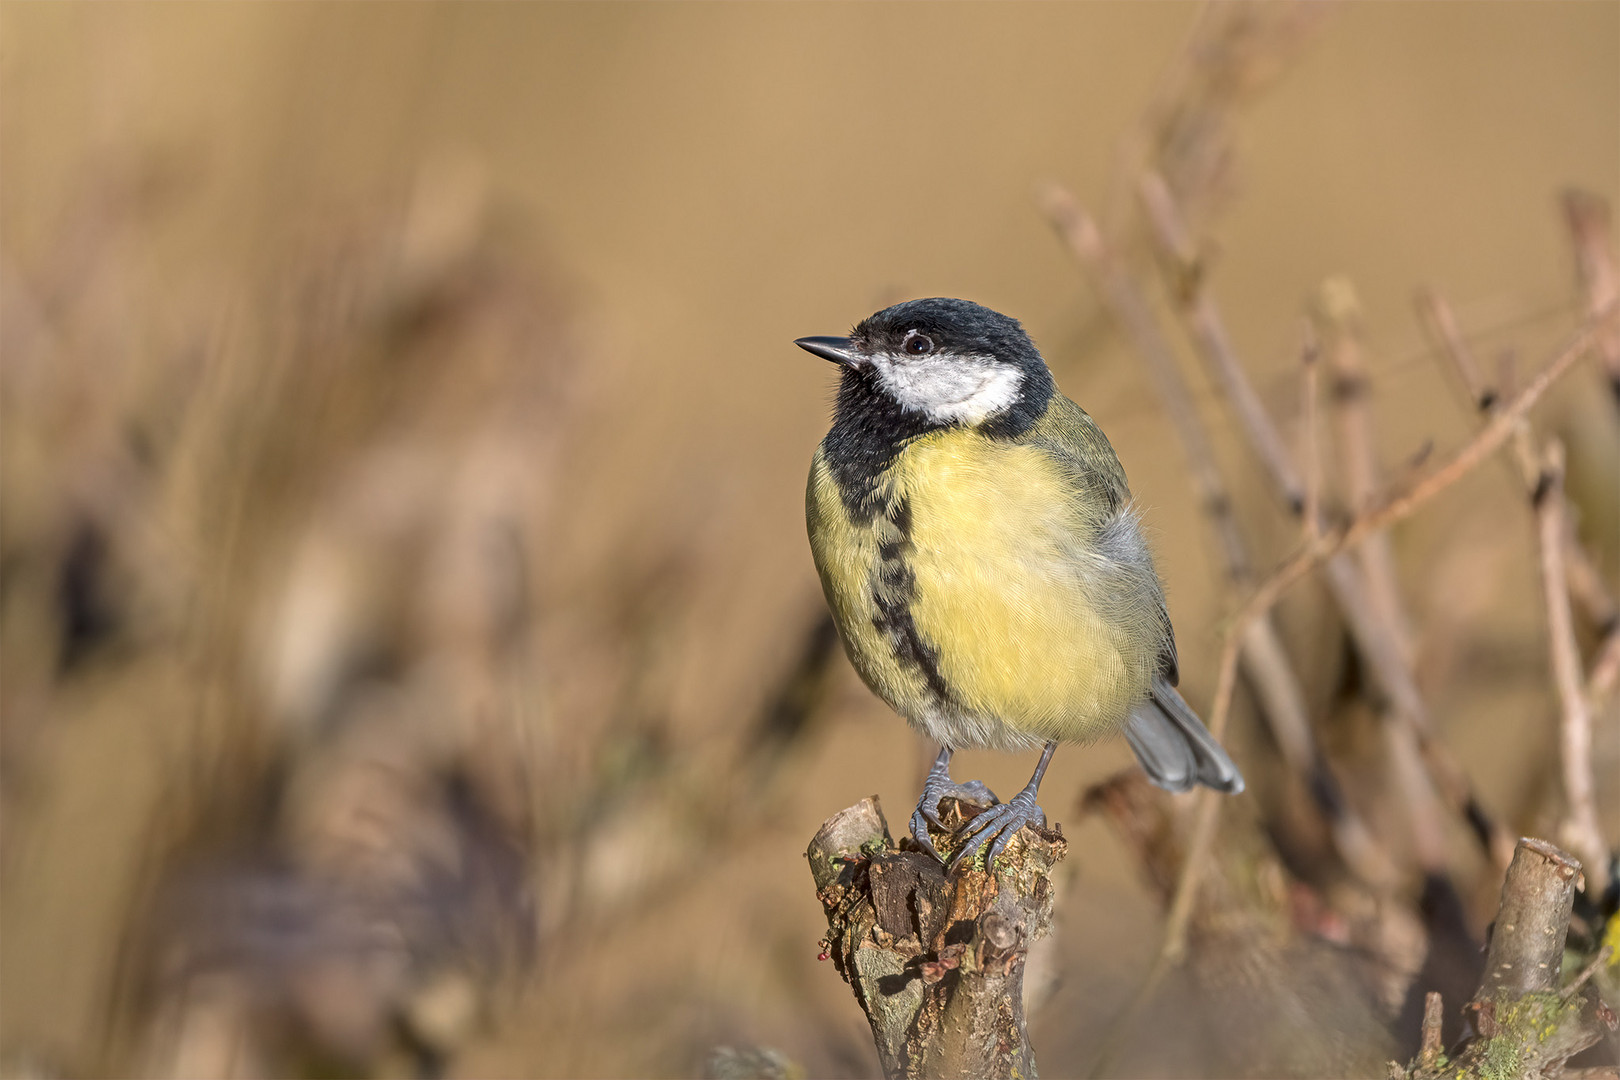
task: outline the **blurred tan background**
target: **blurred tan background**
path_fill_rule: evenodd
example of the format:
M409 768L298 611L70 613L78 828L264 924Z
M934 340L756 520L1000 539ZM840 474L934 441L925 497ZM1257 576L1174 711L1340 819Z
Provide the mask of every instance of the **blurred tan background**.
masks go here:
M0 272L3 277L4 852L0 852L0 1057L9 1073L697 1075L718 1046L768 1047L814 1075L873 1075L871 1045L849 992L816 956L824 923L800 853L823 817L874 791L904 820L929 753L835 658L822 676L815 637L821 602L803 533L803 474L828 418L833 372L791 346L907 296L965 296L1022 318L1068 392L1113 438L1155 536L1191 701L1208 701L1224 597L1211 544L1153 391L1035 205L1036 184L1055 180L1117 216L1116 161L1199 16L1186 4L6 4L0 10ZM1410 300L1426 284L1450 295L1482 356L1515 345L1524 371L1573 325L1580 309L1556 195L1567 186L1620 195L1620 7L1605 2L1337 6L1301 23L1278 80L1240 112L1212 273L1234 337L1275 415L1295 423L1298 317L1324 278L1343 273L1360 289L1385 463L1462 440L1473 422L1430 355ZM1551 712L1531 530L1505 471L1484 471L1395 536L1435 713L1486 801L1522 830L1545 811ZM1057 755L1042 801L1072 839L1050 992L1032 1022L1044 1073L1076 1074L1156 949L1158 914L1123 845L1076 805L1081 790L1130 762L1123 743ZM1571 435L1572 481L1591 547L1617 572L1614 444L1581 434L1602 382L1584 370L1548 412ZM1294 537L1214 406L1208 412L1264 565L1287 554ZM1331 698L1336 633L1305 590L1287 614L1302 664ZM1118 1066L1134 1075L1216 1072L1190 1033L1133 1047ZM1454 873L1481 933L1498 879L1460 840ZM1016 789L1033 762L968 752L956 772ZM1246 771L1270 751L1241 714L1231 740ZM1394 1051L1371 1038L1322 1073ZM1599 752L1615 763L1612 712L1600 727Z

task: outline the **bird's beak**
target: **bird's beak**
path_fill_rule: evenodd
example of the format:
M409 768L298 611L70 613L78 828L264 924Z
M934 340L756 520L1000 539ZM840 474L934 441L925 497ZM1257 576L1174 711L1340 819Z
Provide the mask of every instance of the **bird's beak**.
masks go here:
M794 343L809 352L824 359L849 367L856 367L865 362L865 358L855 348L851 339L844 337L820 336L798 338Z

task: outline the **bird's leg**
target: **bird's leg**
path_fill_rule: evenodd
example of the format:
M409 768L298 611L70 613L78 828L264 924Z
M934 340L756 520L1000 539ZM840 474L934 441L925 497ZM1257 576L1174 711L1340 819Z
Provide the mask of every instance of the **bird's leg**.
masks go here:
M1046 822L1045 814L1036 803L1038 788L1057 745L1055 741L1046 743L1042 755L1028 784L1008 803L991 808L975 816L963 829L964 843L950 864L953 869L965 860L972 859L981 847L994 836L986 865L992 864L1019 829L1029 823L1043 828Z
M925 780L923 791L911 820L911 832L913 837L924 850L940 858L929 836L928 825L932 824L943 831L948 831L938 815L938 804L944 797L955 797L979 804L994 806L1000 801L981 781L971 781L965 784L955 784L949 775L949 763L954 752L951 747L943 745Z

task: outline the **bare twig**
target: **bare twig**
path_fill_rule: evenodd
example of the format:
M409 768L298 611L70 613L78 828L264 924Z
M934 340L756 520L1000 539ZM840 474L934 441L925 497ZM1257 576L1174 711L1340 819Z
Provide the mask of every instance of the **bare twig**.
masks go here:
M1620 604L1610 592L1591 554L1576 536L1575 522L1566 515L1565 558L1566 585L1594 628L1606 635L1620 628Z
M1422 324L1429 333L1440 358L1446 361L1462 383L1470 402L1482 416L1490 417L1497 413L1502 399L1496 392L1481 388L1476 362L1447 300L1434 290L1424 290L1415 298ZM1510 444L1521 479L1528 486L1533 486L1540 471L1529 442L1516 436ZM1503 383L1502 393L1510 393L1514 375L1514 362L1510 353L1499 361L1499 377ZM1518 425L1518 433L1529 433L1526 420Z
M1480 844L1503 867L1511 856L1513 838L1483 810L1461 765L1432 733L1428 712L1401 644L1374 606L1373 593L1346 557L1328 559L1323 568L1336 603L1354 637L1357 649L1389 698L1388 716L1399 722L1399 730L1390 733L1390 750L1395 756L1396 778L1406 803L1414 851L1425 872L1442 872L1447 860L1445 830L1434 808L1436 792L1469 824Z
M1564 565L1567 585L1593 624L1605 634L1620 624L1620 606L1610 594L1590 555L1579 541L1571 524L1566 522ZM1434 336L1440 355L1467 379L1466 371L1472 366L1471 356L1448 303L1435 292L1426 292L1420 299L1420 308L1428 313L1425 321ZM1542 471L1534 449L1534 443L1528 418L1522 418L1515 428L1510 445L1519 476L1528 491L1535 492ZM1500 410L1502 395L1493 394L1485 397L1473 396L1482 414L1494 417ZM1512 381L1512 356L1508 354L1501 359L1502 394L1510 393L1506 385Z
M1602 679L1612 682L1613 675L1604 666L1610 651L1616 653L1611 663L1620 666L1620 646L1607 639L1600 648L1591 678L1584 686L1570 606L1571 594L1578 599L1589 616L1612 640L1616 633L1616 605L1569 521L1563 493L1563 452L1560 444L1553 442L1545 459L1537 457L1528 417L1522 415L1513 426L1510 446L1520 474L1530 494L1536 520L1544 594L1547 606L1552 667L1560 705L1560 744L1562 773L1568 811L1562 837L1602 881L1608 861L1596 814L1591 769L1591 713L1606 693ZM1471 360L1448 304L1436 294L1427 293L1421 302L1442 354L1460 371L1465 371ZM1502 411L1497 399L1480 399L1480 410L1495 417ZM1503 363L1505 376L1511 374L1510 362Z
M1560 999L1567 1001L1574 997L1596 972L1606 965L1614 954L1613 946L1604 944L1569 984L1560 991Z
M1179 963L1185 953L1187 924L1203 864L1212 845L1222 794L1209 789L1200 789L1200 800L1183 872L1167 914L1165 936L1160 954L1172 965ZM1215 694L1209 714L1209 732L1218 741L1223 738L1230 716L1235 690L1238 655L1238 639L1230 638L1224 643L1220 657Z
M1614 248L1610 207L1605 198L1573 188L1563 194L1563 205L1572 236L1578 274L1586 295L1587 309L1595 318L1620 303L1620 265ZM1603 586L1602 579L1583 549L1576 545L1577 557L1569 560L1571 590L1606 637L1593 660L1586 690L1589 707L1595 707L1611 694L1620 680L1620 607ZM1620 325L1611 323L1595 343L1606 365L1612 389L1620 402ZM1594 597L1600 597L1608 602L1594 605Z
M1395 887L1403 874L1355 807L1345 798L1310 725L1302 687L1272 617L1256 619L1241 635L1242 672L1257 698L1284 761L1306 787L1327 824L1336 850L1353 875L1377 893Z
M1573 189L1564 192L1563 205L1572 236L1578 272L1586 296L1587 310L1595 315L1611 308L1620 300L1620 265L1614 248L1610 207L1606 199L1591 193ZM1568 565L1571 591L1605 636L1594 657L1585 692L1589 709L1595 709L1613 693L1620 680L1620 606L1609 594L1584 548L1576 544ZM1611 324L1595 343L1605 363L1616 400L1620 404L1620 325Z
M1144 168L1153 163L1167 176L1179 199L1198 208L1213 209L1228 191L1233 121L1238 109L1274 84L1325 20L1329 5L1268 3L1251 1L1200 6L1183 45L1161 78L1142 119L1121 139L1105 208L1107 220L1116 223L1123 220L1133 199L1131 184Z
M1620 272L1613 245L1610 210L1607 200L1593 193L1572 189L1565 192L1562 200L1567 222L1571 230L1578 274L1585 293L1587 311L1594 316L1620 302ZM1620 400L1620 326L1610 326L1596 340L1596 347L1605 364L1613 392Z
M1333 371L1330 391L1346 502L1354 514L1369 506L1382 488L1370 404L1370 386L1360 340L1360 305L1353 284L1343 277L1327 280L1318 291L1316 309L1324 324L1327 354ZM1369 536L1357 552L1365 581L1381 619L1396 640L1402 656L1410 663L1414 654L1412 629L1400 597L1392 545L1387 531Z
M1425 289L1419 292L1415 301L1420 320L1435 340L1444 343L1443 355L1449 360L1471 402L1481 412L1489 412L1498 399L1497 394L1484 380L1477 360L1462 334L1450 306L1434 291Z
M1297 513L1304 507L1304 484L1290 454L1235 357L1224 323L1207 290L1199 284L1203 273L1195 248L1166 182L1157 173L1147 172L1140 181L1140 193L1162 249L1176 262L1177 300L1186 315L1188 327L1202 353L1211 359L1211 371L1251 436L1251 447L1277 482L1284 500Z
M1437 992L1428 992L1425 998L1420 1055L1420 1061L1424 1067L1433 1067L1442 1053L1443 1002L1442 995Z
M1608 634L1594 656L1585 691L1590 707L1595 710L1615 689L1620 680L1620 627Z
M1443 464L1406 489L1388 492L1365 511L1323 535L1319 543L1294 554L1267 577L1228 622L1238 629L1271 607L1290 587L1331 556L1408 517L1465 476L1506 442L1518 420L1589 350L1599 330L1612 318L1618 308L1612 306L1599 316L1587 321L1525 388L1472 439Z
M1593 776L1591 716L1583 687L1583 677L1563 565L1566 533L1564 489L1564 457L1562 444L1554 439L1548 445L1534 499L1537 520L1543 590L1546 604L1551 665L1560 707L1560 747L1563 783L1567 806L1560 836L1585 864L1598 892L1607 885L1608 848L1597 819Z
M1329 581L1351 628L1366 627L1357 637L1358 645L1380 675L1400 718L1409 722L1389 728L1392 772L1408 810L1414 850L1421 865L1430 873L1440 872L1446 864L1446 838L1436 795L1437 787L1466 817L1476 804L1465 774L1441 745L1428 736L1429 723L1413 670L1414 648L1410 626L1401 595L1388 531L1373 534L1355 553L1362 587L1342 567L1343 555L1327 563ZM1359 303L1352 283L1341 278L1323 284L1316 307L1327 325L1335 377L1333 398L1347 502L1358 510L1372 503L1380 487L1367 377L1358 339ZM1511 838L1486 821L1477 831L1501 861L1511 856Z
M1312 326L1307 320L1303 325L1301 393L1302 429L1300 457L1304 473L1303 532L1306 544L1312 543L1320 534L1322 507L1322 469L1318 428L1319 370L1319 349Z

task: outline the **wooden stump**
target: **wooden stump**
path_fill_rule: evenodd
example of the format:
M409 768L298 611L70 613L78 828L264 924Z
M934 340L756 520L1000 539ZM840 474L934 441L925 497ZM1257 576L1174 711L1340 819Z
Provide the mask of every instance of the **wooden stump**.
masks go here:
M806 851L830 928L823 944L869 1020L884 1073L889 1078L1035 1078L1036 1071L1023 1011L1023 975L1029 945L1049 931L1053 901L1050 870L1067 852L1061 831L1026 827L1016 835L991 872L980 859L952 873L908 838L898 845L890 835L876 795L827 819ZM948 798L940 806L942 820L952 829L983 808ZM949 858L950 833L933 833L935 846Z

